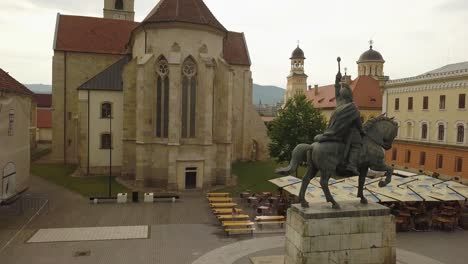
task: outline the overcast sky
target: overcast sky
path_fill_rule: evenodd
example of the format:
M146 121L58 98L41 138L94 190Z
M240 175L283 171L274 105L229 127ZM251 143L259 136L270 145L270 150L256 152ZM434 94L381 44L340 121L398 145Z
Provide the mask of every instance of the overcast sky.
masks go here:
M336 56L342 56L343 65L354 78L357 71L356 61L362 52L368 49L368 41L372 38L375 42L374 49L382 53L386 61L384 72L393 79L417 75L444 65L468 60L468 0L331 0L323 1L299 0L204 0L220 22L228 29L234 31L245 32L252 62L252 70L255 83L285 87L290 65L289 57L299 41L307 58L305 66L310 85L332 83L336 72ZM52 46L56 17L56 13L102 17L103 0L0 0L0 66L21 82L51 84L51 61L53 53ZM140 22L159 0L135 0L136 20Z

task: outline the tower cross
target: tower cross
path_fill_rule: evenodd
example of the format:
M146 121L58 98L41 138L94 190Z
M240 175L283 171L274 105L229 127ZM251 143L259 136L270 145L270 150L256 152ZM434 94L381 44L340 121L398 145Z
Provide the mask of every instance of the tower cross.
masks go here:
M374 42L371 38L369 41L370 49L374 48L373 47Z

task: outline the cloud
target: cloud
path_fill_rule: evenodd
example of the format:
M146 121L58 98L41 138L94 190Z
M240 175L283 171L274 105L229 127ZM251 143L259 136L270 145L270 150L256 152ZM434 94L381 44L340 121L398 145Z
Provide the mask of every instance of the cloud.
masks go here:
M467 12L468 10L468 1L466 0L450 0L446 3L440 4L440 5L436 7L436 9L441 11L448 12Z

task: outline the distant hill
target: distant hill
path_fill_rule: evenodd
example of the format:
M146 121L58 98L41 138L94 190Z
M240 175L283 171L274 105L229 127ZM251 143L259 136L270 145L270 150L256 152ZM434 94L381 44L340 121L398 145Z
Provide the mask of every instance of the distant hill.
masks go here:
M253 104L258 104L261 99L262 104L275 104L280 101L283 101L285 90L279 87L275 86L264 86L256 84L253 84L253 94L252 101L253 99Z
M37 84L24 84L26 87L35 93L44 94L51 94L52 92L52 87L51 85Z
M253 84L253 104L258 104L260 99L262 102L262 104L274 104L278 102L283 100L285 90L279 87L275 86L266 86L255 84ZM43 84L25 84L26 87L35 93L52 93L52 86Z

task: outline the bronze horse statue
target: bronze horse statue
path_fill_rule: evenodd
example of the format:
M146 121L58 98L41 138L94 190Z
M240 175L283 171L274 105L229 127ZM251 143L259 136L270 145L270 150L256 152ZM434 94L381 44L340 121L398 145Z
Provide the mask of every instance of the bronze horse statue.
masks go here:
M331 202L333 208L339 209L340 205L335 201L329 189L328 184L330 177L334 175L343 176L351 176L340 173L340 165L342 161L342 156L346 146L341 142L316 142L310 145L308 144L300 144L296 146L292 153L292 159L287 167L277 169L275 172L281 175L289 175L296 170L299 165L303 162L307 162L307 171L304 175L299 195L299 200L303 208L310 206L305 199L305 194L309 183L316 175L320 170L320 183L326 198L326 202ZM385 154L385 150L391 149L394 140L397 135L398 129L397 123L384 115L371 119L363 125L364 135L362 139L362 146L357 165L359 176L359 183L357 196L362 204L367 204L367 200L363 194L364 184L369 168L375 171L385 171L386 179L379 182L379 186L383 187L390 183L393 172L393 168L385 164L384 160Z

